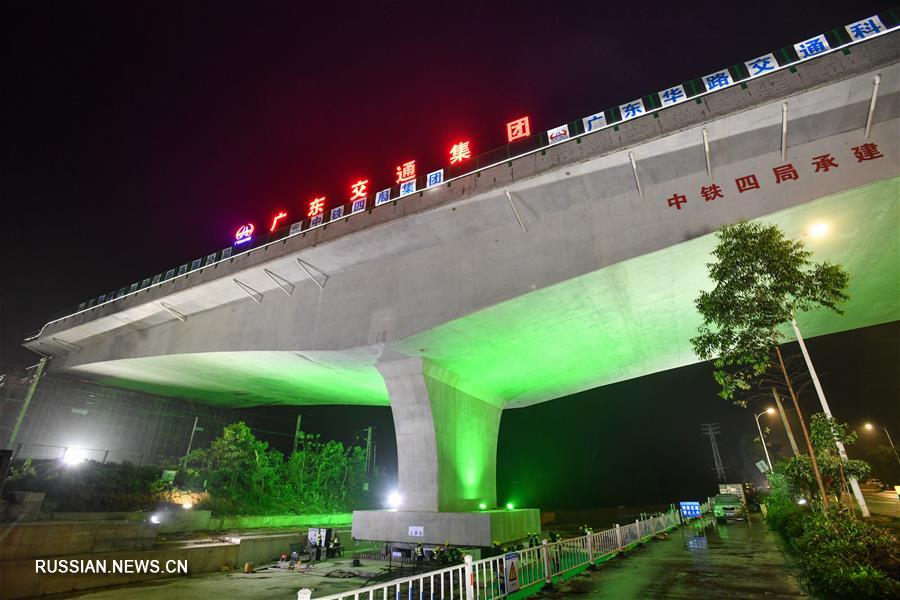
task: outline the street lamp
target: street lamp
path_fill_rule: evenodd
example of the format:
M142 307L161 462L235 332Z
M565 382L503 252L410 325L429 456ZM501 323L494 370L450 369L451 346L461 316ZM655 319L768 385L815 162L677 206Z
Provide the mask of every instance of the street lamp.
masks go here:
M774 408L770 407L764 411L756 415L755 418L759 433L761 443L762 443L766 459L769 467L769 471L772 472L773 470L772 464L769 455L759 420L759 417L765 414L773 414L776 412Z
M885 433L891 447L896 457L899 463L900 461L900 456L898 454L887 428L883 426L877 425L872 424L871 422L867 422L864 426L865 429L870 431L874 429L881 429Z
M824 236L828 233L830 229L830 225L825 222L816 222L811 225L808 229L808 233L810 237L815 238L820 238Z

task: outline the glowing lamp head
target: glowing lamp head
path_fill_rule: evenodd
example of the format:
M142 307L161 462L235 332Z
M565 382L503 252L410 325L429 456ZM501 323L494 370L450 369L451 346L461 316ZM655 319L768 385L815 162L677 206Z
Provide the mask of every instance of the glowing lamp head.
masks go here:
M798 504L802 506L807 504L807 500L804 498L799 498L797 501Z
M159 524L161 521L160 515L154 514L150 516L150 522L154 524Z
M64 464L68 466L77 466L86 460L86 455L85 451L77 448L67 448L62 459Z
M192 508L193 508L193 506L192 502L188 501L186 501L182 503L182 508L188 510Z
M830 226L827 222L818 222L811 225L808 230L809 236L813 238L820 238L824 236L829 232Z
M398 509L402 502L402 496L396 491L389 494L388 499L388 506L393 509Z
M771 414L775 414L776 410L772 407L768 407L765 412L771 415Z
M864 427L867 430L871 430L874 428L872 424L873 423L866 423L865 422Z
M486 510L487 508L487 504L483 502L481 503L479 503L478 508L481 510Z
M506 505L506 509L508 510L512 510L514 509L514 505L512 502L508 502Z

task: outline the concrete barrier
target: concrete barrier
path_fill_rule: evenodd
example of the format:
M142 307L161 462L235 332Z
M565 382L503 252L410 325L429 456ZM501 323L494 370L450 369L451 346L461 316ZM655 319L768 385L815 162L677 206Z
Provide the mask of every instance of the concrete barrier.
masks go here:
M215 571L225 564L237 569L249 561L261 566L289 551L291 543L303 543L306 537L305 527L309 525L336 527L349 525L352 514L322 515L290 515L222 517L212 519L214 525L235 530L257 528L280 528L295 527L295 531L235 536L229 541L203 544L169 542L154 546L160 533L211 528L209 511L180 510L164 514L162 523L155 525L145 522L151 513L69 513L76 520L66 521L56 520L66 515L58 513L49 521L0 524L0 599L15 599L119 585L173 576L167 573L112 573L112 561L154 561L163 566L169 561L186 560L189 574ZM49 566L53 561L105 563L109 572L53 573L36 573L36 559Z
M213 516L210 511L193 509L181 511L167 511L160 527L161 533L169 533L181 531L215 531L268 528L329 527L344 527L352 524L352 513L265 515L239 515ZM55 521L106 521L147 522L153 511L133 511L131 512L57 512L45 514L43 518Z
M118 512L54 512L41 515L41 518L57 521L119 521L142 522L146 520L151 513L138 511L122 511Z
M237 565L240 566L247 562L251 562L258 566L266 564L278 558L281 554L290 552L290 544L305 542L306 536L300 532L275 535L240 536Z
M74 554L58 558L70 561L101 563L107 565L107 573L37 573L35 558L0 561L0 598L11 600L22 598L112 586L177 576L169 573L111 573L113 561L156 561L164 571L168 561L187 561L188 574L217 571L224 563L232 567L238 563L239 545L230 543L213 544L166 548L141 551ZM50 559L45 559L48 568Z
M7 519L22 520L30 520L34 519L38 516L45 497L44 493L21 491L23 492L8 492L6 501L2 501L2 517L5 521Z
M2 524L0 550L0 561L12 560L118 550L128 551L148 549L152 547L158 534L157 528L139 523L79 522L23 522Z
M82 522L127 522L142 523L149 522L151 516L157 514L162 517L157 529L162 533L173 533L187 531L204 531L210 528L211 511L205 510L190 510L177 509L156 512L152 511L113 512L56 512L45 516L53 521Z
M349 526L352 522L352 513L334 513L336 514L286 515L259 515L212 517L209 523L209 531L272 528L305 527L334 527Z

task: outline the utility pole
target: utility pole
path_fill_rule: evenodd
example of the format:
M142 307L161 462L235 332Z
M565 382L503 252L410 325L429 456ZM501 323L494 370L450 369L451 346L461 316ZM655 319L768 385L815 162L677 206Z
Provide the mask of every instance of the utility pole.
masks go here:
M373 427L369 426L366 431L366 472L365 491L369 492L370 486L370 475L373 467L372 444L372 439Z
M190 436L189 441L185 455L186 457L190 454L195 433L197 429L198 421L199 417L195 416Z
M716 471L718 482L726 482L726 470L722 462L717 445L715 437L720 433L720 428L718 423L707 423L701 425L701 431L703 435L709 436L715 465L713 468Z
M796 320L792 317L792 325L814 385L824 413L830 418L833 418L822 387L800 331ZM855 477L849 477L850 483L854 495L860 508L863 517L869 517L870 515L866 502L862 494L858 481ZM839 440L835 440L841 460L844 465L849 460L843 443Z
M767 448L766 443L762 429L759 421L759 417L765 414L769 414L775 409L769 408L768 410L761 413L755 415L755 419L758 429L760 440L764 450L764 454L766 459L766 463L768 464L769 472L773 472L773 468L769 453Z
M302 414L298 414L296 420L294 439L293 446L293 452L296 453L298 449L298 444L300 436L301 430L301 426Z
M34 375L32 379L21 407L15 424L8 440L7 445L7 449L14 449L14 444L23 421L27 410L29 406L36 388L41 377L46 364L47 358L41 358L38 364Z
M780 395L776 388L772 387L772 391L780 415L788 437L794 456L799 456L799 450L797 445L790 425L783 408Z

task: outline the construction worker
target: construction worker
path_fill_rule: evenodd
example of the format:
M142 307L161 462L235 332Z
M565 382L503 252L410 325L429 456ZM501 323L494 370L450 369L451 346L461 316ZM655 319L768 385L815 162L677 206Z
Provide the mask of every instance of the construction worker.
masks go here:
M416 562L423 562L425 559L425 554L424 549L421 543L418 543L415 548L414 553L415 558Z
M336 557L342 555L342 551L341 542L339 537L337 533L335 533L331 540L329 546L329 550L328 554L332 557Z

